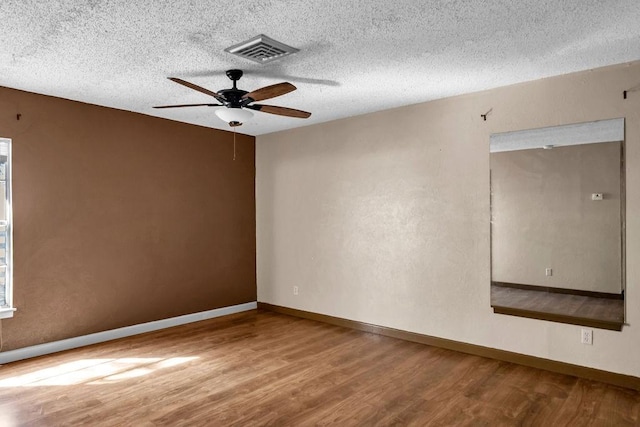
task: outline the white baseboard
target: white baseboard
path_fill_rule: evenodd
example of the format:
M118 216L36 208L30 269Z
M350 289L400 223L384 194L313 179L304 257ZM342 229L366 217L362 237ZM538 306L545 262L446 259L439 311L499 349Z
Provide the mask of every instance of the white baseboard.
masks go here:
M120 328L72 338L21 348L0 353L0 364L4 364L16 361L99 343L158 330L241 312L251 310L257 308L257 302L250 302L242 304L231 306L154 321Z

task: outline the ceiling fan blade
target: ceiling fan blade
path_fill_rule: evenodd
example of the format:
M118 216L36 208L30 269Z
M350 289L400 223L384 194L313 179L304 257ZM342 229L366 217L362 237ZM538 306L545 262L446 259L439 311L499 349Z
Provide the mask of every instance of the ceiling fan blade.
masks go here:
M211 106L209 107L216 106L222 106L222 104L183 104L179 105L175 105L157 106L152 107L157 109L170 108L175 108L188 107L207 106Z
M217 93L209 90L194 84L178 78L173 77L169 77L168 79L187 87L205 94L215 97L216 99L220 99L222 97Z
M280 96L295 90L297 89L293 84L286 82L276 84L264 87L251 92L246 94L241 98L245 99L250 98L254 101L260 101Z
M311 113L305 111L284 107L268 105L256 104L245 106L251 109L267 113L285 116L291 117L302 118L307 118L311 116Z

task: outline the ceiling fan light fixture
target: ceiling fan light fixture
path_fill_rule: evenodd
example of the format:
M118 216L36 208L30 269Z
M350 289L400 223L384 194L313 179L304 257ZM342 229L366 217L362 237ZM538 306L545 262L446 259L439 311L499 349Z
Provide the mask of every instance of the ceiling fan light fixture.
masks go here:
M215 113L219 118L227 123L235 122L239 122L241 123L253 117L253 113L248 110L240 108L235 108L232 107L228 108L221 108L216 110Z

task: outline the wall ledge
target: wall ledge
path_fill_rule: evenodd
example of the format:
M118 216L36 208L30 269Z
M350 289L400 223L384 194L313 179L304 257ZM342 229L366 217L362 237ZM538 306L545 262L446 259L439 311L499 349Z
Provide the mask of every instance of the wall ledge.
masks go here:
M297 309L274 305L258 301L257 306L259 310L266 310L362 331L446 349L521 365L600 382L640 391L640 378L631 376L572 364L498 349L441 338L385 327Z
M4 364L25 359L31 358L90 345L150 332L190 323L214 318L236 313L257 309L256 301L209 310L130 326L110 330L62 340L6 351L0 353L0 364Z

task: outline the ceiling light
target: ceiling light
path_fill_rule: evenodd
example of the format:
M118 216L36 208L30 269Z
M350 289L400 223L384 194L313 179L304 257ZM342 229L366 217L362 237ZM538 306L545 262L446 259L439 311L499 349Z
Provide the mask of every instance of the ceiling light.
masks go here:
M253 117L253 113L245 109L239 108L220 108L215 111L215 113L219 118L227 123L236 122L241 123Z

